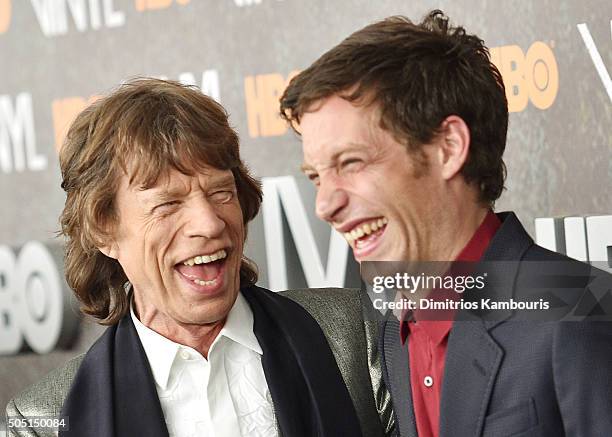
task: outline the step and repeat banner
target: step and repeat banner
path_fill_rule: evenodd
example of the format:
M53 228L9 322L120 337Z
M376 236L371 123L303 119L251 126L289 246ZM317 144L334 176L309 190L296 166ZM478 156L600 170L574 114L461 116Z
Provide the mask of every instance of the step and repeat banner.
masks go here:
M291 76L354 31L375 20L402 13L417 21L430 9L437 8L484 39L505 80L511 114L506 159L508 170L507 189L496 209L513 209L541 245L586 261L605 261L612 270L612 5L607 0L479 1L333 0L0 0L0 406L4 406L10 397L73 356L87 349L102 330L92 321L78 318L78 309L63 279L61 240L55 237L63 201L57 152L71 119L92 101L131 77L148 76L174 79L194 85L226 106L241 139L243 157L264 185L265 198L262 212L250 229L247 253L261 268L261 285L277 290L294 287L358 285L357 269L345 243L313 216L314 192L299 171L302 156L299 141L277 115L278 99Z

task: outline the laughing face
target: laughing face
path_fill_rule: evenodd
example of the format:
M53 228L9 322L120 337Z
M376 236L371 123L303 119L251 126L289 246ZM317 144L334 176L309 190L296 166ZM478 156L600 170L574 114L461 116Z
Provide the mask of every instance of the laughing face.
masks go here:
M337 96L332 96L316 105L302 116L299 127L303 142L304 158L303 171L317 188L316 211L318 216L329 223L343 235L352 248L356 260L414 261L434 259L440 238L436 238L436 230L443 213L443 198L444 182L433 156L437 153L435 146L423 146L423 156L416 156L396 141L391 133L381 128L376 107L357 106Z
M240 283L239 272L245 235L242 212L237 195L234 178L231 171L207 167L191 176L170 169L166 177L160 177L155 186L147 188L129 184L126 176L122 177L116 199L118 218L113 244L103 251L119 261L134 289L135 301L141 320L146 319L149 324L207 325L223 321L236 299Z

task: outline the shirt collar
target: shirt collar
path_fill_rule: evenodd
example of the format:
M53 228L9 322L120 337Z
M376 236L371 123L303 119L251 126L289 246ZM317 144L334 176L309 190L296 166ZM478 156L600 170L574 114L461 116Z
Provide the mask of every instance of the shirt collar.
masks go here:
M219 335L224 336L245 347L263 356L263 351L253 331L254 317L251 308L245 299L239 291L235 302Z
M476 262L481 259L495 234L501 225L501 221L492 210L489 210L486 216L472 237L457 257L455 261L466 262ZM453 320L442 320L440 321L421 321L418 329L423 329L435 345L440 344L449 333L453 324ZM401 343L404 344L409 334L415 326L406 319L411 315L405 311L402 315L400 330Z
M151 368L156 384L164 390L167 386L173 363L180 348L191 348L172 341L144 325L135 315L133 301L130 307L130 314ZM240 291L228 315L226 322L211 346L209 356L212 352L221 337L226 337L243 346L263 356L261 347L253 331L254 317L251 309Z
M501 225L501 222L493 211L489 210L483 221L470 240L457 257L455 261L464 262L475 262L480 261L495 234Z
M418 331L424 332L427 336L434 346L438 346L449 334L453 324L453 320L437 320L433 321L429 320L423 320L416 323L403 323L407 327L402 326L402 328L406 329L411 333ZM402 341L405 342L405 338L408 336L408 332L401 332L404 336Z
M130 314L146 355L154 378L157 385L164 389L166 389L173 362L181 345L168 339L144 325L136 316L134 312L134 303L130 304Z

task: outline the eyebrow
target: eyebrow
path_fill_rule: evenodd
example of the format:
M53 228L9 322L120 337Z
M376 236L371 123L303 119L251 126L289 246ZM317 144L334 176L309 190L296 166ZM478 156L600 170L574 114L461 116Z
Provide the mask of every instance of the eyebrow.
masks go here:
M229 175L225 175L209 183L209 186L213 188L226 187L231 185L235 187L236 183L235 178L233 174Z
M347 148L340 150L333 154L331 158L331 162L335 162L339 156L345 153L352 152L356 150L363 150L368 148L369 146L365 144L359 143L350 142L346 144ZM300 167L300 171L303 173L310 171L315 170L311 165L304 162Z
M179 189L172 189L168 190L161 190L157 192L153 192L146 202L155 203L162 202L180 197L184 195L184 191Z
M308 164L304 163L302 163L300 167L300 171L303 173L306 173L307 171L314 170L312 166Z
M179 188L177 187L168 189L162 188L155 187L151 188L140 188L141 192L152 190L150 196L147 200L151 202L156 202L169 200L184 196L186 192L183 188ZM225 175L209 182L208 187L213 189L226 187L235 186L235 179L233 175Z

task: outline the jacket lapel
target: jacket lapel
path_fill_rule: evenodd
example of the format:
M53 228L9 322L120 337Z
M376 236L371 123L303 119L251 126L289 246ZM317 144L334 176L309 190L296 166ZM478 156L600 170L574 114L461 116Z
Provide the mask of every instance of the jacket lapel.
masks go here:
M409 361L408 340L402 345L400 338L399 321L394 317L392 313L389 313L388 320L384 323L381 335L383 374L392 397L396 422L396 428L402 437L417 437L416 422L414 414L414 409L411 391Z
M68 430L59 432L59 437L79 437L83 436L110 437L115 437L113 422L114 422L112 383L113 376L112 361L112 353L114 334L117 327L110 327L96 342L86 354L78 370L61 410L61 417L68 417Z
M503 352L490 336L482 320L469 321L463 320L455 322L451 331L448 344L443 382L440 411L440 437L448 437L461 435L480 436L489 400L497 373L503 358Z
M262 361L263 369L273 402L277 423L283 435L288 436L314 435L314 424L307 413L310 409L310 404L306 396L295 396L295 393L307 393L308 389L299 371L299 366L293 354L289 353L291 347L283 336L278 334L278 330L271 322L268 317L261 317L263 309L258 301L252 301L247 298L254 314L254 332L263 350Z
M128 314L119 324L108 329L87 353L78 371L62 409L62 416L69 416L69 430L60 432L60 437L131 437L137 435L144 435L154 437L169 437L149 365L132 322Z
M511 316L511 311L502 314L498 313L494 320L483 320L468 311L463 311L458 314L449 337L443 382L440 415L440 437L449 437L457 435L481 435L486 414L497 374L503 359L503 351L490 334L490 330ZM485 295L490 295L493 288L497 299L506 299L512 296L520 261L529 247L534 244L513 213L498 214L503 223L493 238L483 258L483 266L488 274L489 294L485 289Z
M119 323L115 337L115 353L113 358L115 372L113 381L114 385L114 410L116 437L127 437L139 435L150 437L169 437L153 377L149 364L135 328L129 314Z
M254 318L254 332L263 350L262 363L282 435L294 437L305 436L335 437L340 435L353 436L362 436L359 421L349 394L328 344L320 328L301 306L288 299L257 287L250 287L242 291L253 312Z

